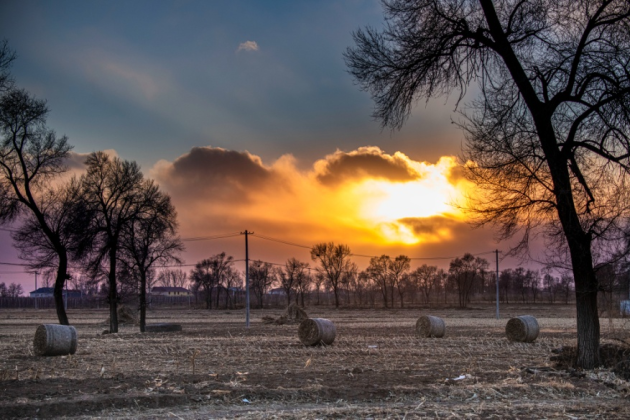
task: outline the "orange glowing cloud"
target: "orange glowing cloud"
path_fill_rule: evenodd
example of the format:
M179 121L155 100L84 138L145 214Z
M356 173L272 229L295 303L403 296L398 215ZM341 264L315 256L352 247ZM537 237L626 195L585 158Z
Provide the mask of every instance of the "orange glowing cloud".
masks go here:
M196 235L238 230L248 227L280 236L314 242L330 240L369 244L418 244L435 243L452 239L455 230L462 227L463 216L452 204L461 199L466 183L457 174L457 163L453 157L443 157L437 163L417 162L400 152L390 155L375 147L365 147L349 152L338 151L314 162L310 169L300 171L292 155L285 155L269 165L265 165L259 157L246 152L240 152L210 147L196 147L172 162L159 161L149 173L172 197L178 210L183 235Z

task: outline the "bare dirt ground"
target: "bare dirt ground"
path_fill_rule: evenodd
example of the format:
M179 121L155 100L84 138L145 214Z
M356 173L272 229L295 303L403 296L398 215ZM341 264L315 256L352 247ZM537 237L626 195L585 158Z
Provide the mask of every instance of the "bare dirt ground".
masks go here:
M606 369L585 372L556 369L550 358L552 349L575 344L575 319L573 306L510 305L502 308L501 320L494 320L494 306L473 305L472 309L392 310L341 310L307 307L309 316L332 319L337 329L337 338L332 346L307 348L299 342L296 325L266 325L261 320L263 316L280 316L281 310L252 311L251 328L245 329L244 311L156 310L149 312L149 322L170 322L182 324L182 332L140 334L137 326L122 326L118 334L103 335L106 310L70 311L69 316L79 335L76 355L57 357L35 357L32 342L37 325L56 322L54 311L10 310L0 311L0 418L162 418L185 419L210 418L308 418L485 418L630 419L630 383ZM505 339L505 325L509 317L526 314L536 315L542 332L533 344L511 343ZM413 334L417 317L430 314L444 318L447 332L444 338L420 339ZM630 319L602 320L603 343L612 343L630 335Z

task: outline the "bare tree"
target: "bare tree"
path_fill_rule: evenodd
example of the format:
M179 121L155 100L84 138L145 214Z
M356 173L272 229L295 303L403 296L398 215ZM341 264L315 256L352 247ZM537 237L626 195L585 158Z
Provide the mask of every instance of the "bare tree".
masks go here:
M177 225L176 212L168 195L160 191L152 180L144 180L138 187L137 198L134 204L137 208L134 212L136 216L124 225L120 242L120 260L129 267L130 271L135 271L139 278L140 331L145 333L146 317L146 298L148 273L153 270L154 264L181 263L179 255L184 249L183 243L176 234Z
M21 284L12 283L8 286L7 291L7 296L9 297L16 298L22 295L23 293L23 289Z
M185 287L187 282L188 277L186 272L180 269L171 270L167 269L162 271L161 271L158 277L158 282L164 286L169 287Z
M191 280L204 288L206 301L206 309L211 309L212 305L212 292L215 286L218 288L225 276L232 267L233 263L233 256L226 256L225 252L223 252L203 260L197 263L190 276Z
M11 63L15 60L16 56L15 52L9 48L7 39L0 42L0 93L6 92L13 87L13 81L10 74L9 70Z
M414 282L423 295L425 303L429 303L431 292L440 284L436 284L436 281L438 281L438 268L435 266L429 266L425 264L419 267L410 274Z
M304 307L305 305L305 295L310 289L310 287L313 282L313 277L309 270L305 270L303 275L298 277L298 280L296 284L296 293L297 291L296 299L296 303L300 303L297 301L301 301L301 306Z
M231 309L234 307L234 288L242 286L243 280L240 272L231 266L224 272L223 278L223 282L225 287L226 293L225 304L226 308Z
M302 278L306 276L306 270L309 264L298 261L296 258L290 258L285 264L285 266L278 271L279 278L282 289L284 290L287 296L287 305L291 305L291 294L296 291L298 284L302 282ZM296 300L297 302L297 295Z
M431 98L458 89L462 98L471 82L479 84L481 94L469 112L469 122L462 125L467 134L465 158L469 159L469 177L485 191L470 202L481 223L494 223L501 227L501 236L506 238L522 231L521 249L525 248L534 229L541 226L551 238L562 238L574 273L578 334L577 366L590 369L598 365L600 329L597 307L597 281L594 270L594 251L600 242L619 239L628 222L630 146L627 127L630 120L630 78L627 71L630 58L630 3L626 0L534 0L478 1L450 0L391 0L384 3L387 23L382 32L369 28L354 34L357 47L346 52L347 64L364 89L370 91L376 103L375 115L385 125L400 128L417 98Z
M373 257L370 259L370 263L366 271L367 274L373 282L377 285L381 292L383 299L384 308L388 308L388 295L389 276L390 274L388 269L391 261L390 257L386 255L383 255L379 257ZM393 302L393 295L392 300Z
M54 288L54 297L59 324L69 325L63 302L63 288L68 275L68 250L59 230L50 225L50 220L42 209L48 206L55 198L48 186L57 176L66 171L67 167L65 163L71 149L66 137L58 138L54 132L46 127L46 118L48 111L45 101L35 99L24 90L10 88L1 94L0 103L0 223L10 223L22 217L27 217L32 228L34 223L38 226L53 254L49 262L56 265L56 276ZM0 53L6 57L6 43ZM7 60L0 56L0 65Z
M472 254L466 253L463 257L452 260L449 267L449 271L457 287L459 302L459 306L462 308L466 308L470 300L470 295L476 281L479 281L482 271L488 268L488 264L487 260L477 257L476 259Z
M340 244L336 246L333 242L316 244L311 250L311 259L319 261L321 267L319 269L332 289L335 297L335 307L339 308L339 290L342 280L343 272L351 270L351 262L349 258L351 254L350 248L346 245Z
M122 240L126 231L137 218L151 206L150 197L142 193L145 182L137 162L123 161L116 157L112 158L103 152L94 152L86 159L87 173L81 177L82 191L82 196L94 216L92 227L90 233L93 239L93 251L91 255L90 266L94 272L103 269L107 272L108 284L108 298L110 309L110 332L115 334L118 330L117 306L118 302L117 281L116 276L118 272L119 253L122 247Z
M250 286L254 294L257 298L260 308L263 308L264 302L264 297L268 290L276 279L272 265L268 263L257 260L250 263L249 271Z
M405 281L407 272L410 270L410 258L404 255L400 255L389 262L388 270L390 274L390 279L392 286L392 307L394 307L394 302L393 300L394 292L393 288L396 287L399 295L401 308L405 307L403 298L405 290Z

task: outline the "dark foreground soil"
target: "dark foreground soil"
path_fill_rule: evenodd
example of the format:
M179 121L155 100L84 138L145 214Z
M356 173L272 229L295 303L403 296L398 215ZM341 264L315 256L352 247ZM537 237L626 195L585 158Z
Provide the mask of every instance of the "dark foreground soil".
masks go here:
M222 418L560 418L564 419L609 418L630 418L630 383L610 367L583 372L570 367L570 348L575 346L575 320L571 307L511 306L503 309L501 320L494 319L494 308L481 306L466 310L338 310L306 308L310 316L332 319L338 331L334 344L326 347L305 347L299 342L296 324L263 324L262 316L280 316L282 311L253 311L251 327L246 329L242 311L160 310L150 312L151 322L174 322L182 325L182 332L140 334L136 325L123 326L118 334L102 335L106 311L78 311L68 314L79 335L77 353L71 356L45 357L34 356L32 343L36 325L55 322L53 311L7 311L0 313L0 418L14 418ZM504 336L508 317L526 314L537 316L541 332L534 343L510 343ZM447 330L444 338L417 338L414 333L415 320L424 313L443 317ZM628 319L602 321L604 346L622 348L630 333ZM624 364L624 353L615 353ZM564 365L551 356L567 361Z

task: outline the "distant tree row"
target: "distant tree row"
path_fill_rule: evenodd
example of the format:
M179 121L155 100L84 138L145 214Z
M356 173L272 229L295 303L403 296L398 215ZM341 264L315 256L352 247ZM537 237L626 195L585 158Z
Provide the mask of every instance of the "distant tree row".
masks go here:
M20 296L23 294L23 290L21 285L20 284L12 283L8 286L4 283L6 282L1 282L0 285L0 297L6 297L15 298Z
M350 261L351 252L348 246L331 243L321 243L313 246L311 254L315 267L291 257L282 267L261 261L252 261L249 266L249 282L253 307L263 307L272 296L270 292L274 289L274 295L280 294L288 306L292 301L317 305L324 302L321 298L325 294L337 308L341 305L390 308L408 305L456 305L465 309L471 302L492 302L496 300L496 271L490 270L488 261L468 253L451 261L448 270L425 264L412 270L409 256L401 255L393 259L386 255L371 258L369 266L364 271L359 271L356 264ZM569 303L573 296L573 279L568 273L556 277L546 270L536 270L520 268L501 270L499 278L499 298L501 303ZM189 276L193 292L204 298L206 308L235 307L235 293L243 293L244 274L234 268L234 258L221 253L198 262ZM600 284L608 285L601 290L602 299L608 302L627 296L630 280L630 270L623 265L602 267L599 271ZM173 275L168 272L159 276L168 278ZM184 273L180 271L179 278L184 278ZM276 297L272 303L280 303Z

